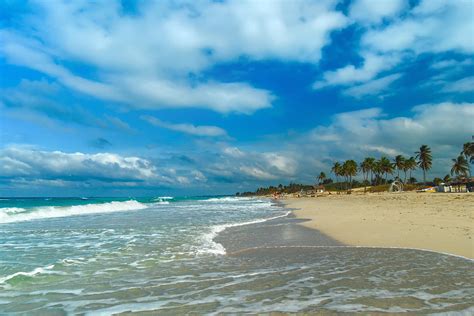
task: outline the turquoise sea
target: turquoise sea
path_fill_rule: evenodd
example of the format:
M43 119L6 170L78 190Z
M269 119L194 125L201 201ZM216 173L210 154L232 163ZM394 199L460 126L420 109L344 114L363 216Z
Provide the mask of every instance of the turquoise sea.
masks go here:
M0 314L55 315L73 314L102 315L129 313L180 315L189 313L202 314L275 312L377 312L450 313L470 315L474 313L474 262L464 258L418 250L344 247L300 226L287 209L267 199L227 197L195 197L191 198L156 197L146 198L1 198L0 203Z

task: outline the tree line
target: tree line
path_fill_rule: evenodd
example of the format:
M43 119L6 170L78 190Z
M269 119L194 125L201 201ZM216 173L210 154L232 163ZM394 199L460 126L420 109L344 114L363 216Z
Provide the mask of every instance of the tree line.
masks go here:
M411 175L413 171L419 168L423 173L423 184L427 183L426 177L428 172L432 167L433 159L431 149L428 145L423 145L410 157L406 157L402 155L397 155L391 161L388 157L383 156L378 159L371 157L366 157L359 164L354 160L347 160L343 162L334 162L331 168L331 173L336 177L336 182L326 176L325 172L320 172L317 178L318 183L324 185L329 189L350 189L355 186L378 185L389 183L388 176L396 173L395 179L406 183L414 184L418 181ZM439 178L434 178L433 183L437 185L442 182L448 183L452 181L451 175L459 179L471 176L469 163L474 163L474 142L468 142L464 144L460 153L456 158L452 159L452 166L450 172L443 179ZM291 183L288 185L283 185L264 187L260 187L254 192L246 192L236 194L242 196L255 195L269 195L277 192L282 193L292 193L314 189L312 185ZM364 181L360 182L353 179L361 172ZM344 179L341 183L340 179Z
M384 155L379 159L372 157L367 157L358 165L356 161L352 160L347 160L343 162L334 162L331 168L331 172L335 175L337 183L340 183L339 178L344 178L344 184L348 184L349 188L352 188L353 178L361 171L364 180L363 183L374 185L384 184L388 182L388 176L397 173L396 179L405 183L415 183L416 179L412 177L412 172L418 168L422 169L423 175L423 183L427 183L426 179L427 173L432 167L433 158L430 146L422 145L414 156L408 157L401 155L397 155L392 161ZM452 159L453 164L450 172L451 176L455 176L458 178L463 178L471 175L469 163L474 161L474 142L469 142L464 144L462 150L457 158ZM323 184L327 178L326 173L322 172L317 177L319 184ZM448 173L442 180L449 183L452 179ZM434 180L441 180L438 177ZM442 181L433 181L437 183Z

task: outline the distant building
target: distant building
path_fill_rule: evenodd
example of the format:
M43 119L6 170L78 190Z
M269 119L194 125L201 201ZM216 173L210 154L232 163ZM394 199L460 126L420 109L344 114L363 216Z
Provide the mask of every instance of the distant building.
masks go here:
M472 177L470 178L457 180L450 183L449 184L443 183L437 186L437 192L450 192L459 193L470 192L474 192L474 178Z
M318 193L322 193L326 191L324 186L322 185L317 185L319 186L315 186L315 192Z

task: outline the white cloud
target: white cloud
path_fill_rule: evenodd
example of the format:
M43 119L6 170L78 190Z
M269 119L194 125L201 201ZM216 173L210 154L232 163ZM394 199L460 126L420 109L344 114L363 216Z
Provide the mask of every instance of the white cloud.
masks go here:
M90 2L45 1L35 3L37 16L22 19L24 34L3 30L0 35L0 53L11 63L31 68L55 78L65 86L96 97L125 103L132 107L147 108L173 107L178 108L201 107L224 113L236 112L249 114L271 106L272 96L268 91L252 87L246 83L192 82L187 79L189 74L197 74L221 62L228 62L244 56L253 60L278 59L317 63L321 57L321 50L330 40L330 32L344 27L348 20L342 13L335 10L336 1L263 1L239 1L182 3L145 1L139 4L137 16L124 15L119 2L110 3L106 6ZM70 62L80 63L96 71L97 75L93 78L80 77L65 67Z
M290 138L280 139L277 150L273 151L268 150L274 145L274 141L255 144L248 144L245 150L230 145L202 139L198 148L194 148L186 154L190 163L183 165L182 161L176 159L176 154L162 154L152 160L134 156L126 156L108 153L91 154L81 153L68 153L57 151L43 151L28 147L17 146L4 149L0 153L0 174L5 184L5 179L23 181L44 180L53 185L78 186L83 183L93 186L97 182L116 187L165 185L177 188L203 186L210 188L225 187L232 191L237 183L251 189L263 183L289 182L294 181L312 183L317 173L321 171L329 173L331 162L352 159L360 161L367 156L379 157L383 155L393 158L396 154L411 155L423 144L429 145L432 149L435 164L428 177L441 176L449 172L451 159L459 154L462 144L470 139L473 132L474 110L474 103L440 103L421 105L412 108L410 116L390 117L380 107L336 114L329 125L316 127L309 131Z
M291 175L292 177L295 173L297 169L297 164L295 160L287 156L275 153L264 153L263 156L264 157L266 161L266 165L278 172L278 173L286 175Z
M474 34L474 19L472 18L473 6L473 2L469 0L460 0L456 1L442 0L424 0L417 6L404 18L391 24L384 28L371 30L363 36L362 43L366 46L380 52L388 52L409 50L418 54L426 52L438 53L436 52L456 51L468 54L474 52L474 42L471 35Z
M404 0L384 0L380 1L366 0L357 0L352 3L349 10L349 16L353 19L361 23L377 23L381 22L385 18L389 18L393 17L397 15L404 9L408 7L408 1Z
M203 182L207 181L207 177L200 171L198 170L194 170L190 172L190 173L194 180L199 182Z
M328 161L326 167L328 172L332 161L351 159L359 161L365 157L371 155L377 157L381 155L387 155L392 158L396 154L414 155L415 151L423 144L429 145L432 149L434 160L432 174L443 175L449 172L450 159L458 155L464 142L469 141L474 131L472 123L474 119L474 103L447 103L419 105L412 108L413 117L386 117L381 108L374 108L338 114L334 116L332 124L325 126L319 126L312 130L304 139L307 146L297 145L301 156L311 157L316 156L318 161ZM329 140L325 135L333 135Z
M82 179L86 178L95 179L112 179L137 180L158 179L157 169L150 161L137 157L124 157L117 154L107 153L87 154L78 152L74 153L67 153L59 151L43 151L25 148L10 147L1 151L2 161L0 168L0 175L5 176L57 177L62 178Z
M468 0L451 1L447 0L423 0L410 10L403 11L407 6L407 1L381 1L359 0L351 5L349 15L358 22L364 24L379 23L386 17L386 23L379 25L370 25L362 36L360 43L361 56L364 61L362 66L348 65L339 69L325 72L322 79L318 81L312 86L316 89L333 85L351 85L357 83L365 83L398 66L403 61L415 58L422 53L432 53L455 52L460 54L469 55L474 52L474 42L471 37L474 32L474 20L472 16L474 5L472 1ZM453 60L437 61L431 68L440 69L453 66L460 67L472 64L471 60L467 59L461 63ZM349 91L349 95L359 95L359 91L365 87L356 87ZM369 85L382 84L383 78L378 78L382 81L368 82ZM385 81L390 78L385 74Z
M367 156L379 157L386 156L392 159L397 155L414 156L414 152L423 144L430 145L433 153L433 168L427 177L443 176L450 171L450 159L458 155L464 142L468 141L473 133L474 103L441 103L415 106L411 110L411 116L389 117L380 107L336 114L328 126L318 126L308 132L279 141L279 151L270 152L266 150L271 144L263 142L253 146L254 150L248 150L237 156L227 155L218 157L217 162L208 159L206 172L244 183L266 182L275 184L277 182L287 183L291 181L313 183L318 172L323 171L329 174L331 165L334 161L353 159L359 162ZM421 177L415 172L415 177Z
M105 115L105 119L114 127L127 132L134 132L134 129L131 128L129 124L120 119L119 118L107 115Z
M362 54L364 61L361 67L356 67L351 64L333 71L328 71L323 74L323 79L314 83L313 88L317 89L333 85L350 85L356 83L365 82L374 78L380 72L390 69L400 61L400 57L392 54L379 55L368 52Z
M450 59L438 61L432 64L430 68L437 69L454 68L466 66L470 66L474 64L473 60L469 58L462 60L459 61L454 59Z
M274 175L257 167L242 166L241 168L240 166L240 171L244 173L246 175L259 180L271 180L276 179L278 178Z
M42 44L37 41L25 38L8 31L0 30L0 53L5 56L9 63L17 65L24 66L43 73L57 79L66 86L75 90L101 98L117 101L123 101L124 97L113 87L107 84L87 79L74 75L70 71L54 62L53 57L49 55L46 48Z
M197 126L190 124L183 124L185 123L177 124L162 121L154 117L148 116L142 116L141 118L146 121L155 126L156 126L188 134L198 136L207 136L212 137L223 136L227 136L227 132L223 129L215 126Z
M403 154L400 151L394 148L392 148L384 146L378 146L366 145L362 145L361 149L362 149L367 152L377 153L377 154L386 156L393 157L399 154Z
M340 135L340 142L349 144L351 146L357 146L369 144L373 146L385 146L390 143L392 147L403 149L409 148L421 142L435 144L452 144L455 139L469 138L472 131L472 121L474 121L474 103L441 103L439 104L430 104L417 106L412 109L413 117L403 117L385 118L383 111L379 108L373 108L357 111L337 114L332 124L326 127L317 127L311 134L314 141L318 140L318 134L322 132Z
M456 81L450 82L445 83L445 85L442 90L444 92L453 92L457 93L474 92L474 76L470 76Z
M157 80L141 78L128 78L121 82L117 83L121 86L134 86L131 99L139 100L134 107L152 109L156 106L156 102L163 105L160 107L177 108L186 108L197 107L206 108L224 113L231 112L237 112L247 114L251 114L257 110L270 107L273 98L269 92L265 90L252 88L250 85L242 83L206 83L191 87L185 84L174 83L170 81Z
M401 74L393 74L384 77L367 82L363 84L351 87L342 92L346 94L356 98L360 98L364 96L378 94L381 92L386 90L390 85L401 77Z
M223 149L223 153L229 156L237 158L245 156L245 152L244 154L239 148L235 147L226 147Z

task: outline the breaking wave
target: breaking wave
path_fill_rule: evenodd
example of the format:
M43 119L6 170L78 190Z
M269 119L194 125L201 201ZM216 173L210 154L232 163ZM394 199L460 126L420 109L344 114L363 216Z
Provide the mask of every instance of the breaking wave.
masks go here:
M197 250L197 253L200 254L204 253L218 255L225 255L226 251L223 245L214 241L218 234L228 228L247 225L260 223L280 218L287 217L292 211L288 211L283 214L272 217L259 219L243 222L216 225L211 228L211 231L202 235L201 239L203 243L202 247Z
M248 201L253 200L253 198L247 197L232 197L226 196L228 197L211 198L203 200L203 201L210 202L233 202L244 201Z
M162 202L169 201L174 199L174 197L168 196L159 196L161 197L157 197L152 200L155 202Z
M138 210L147 208L148 206L135 200L130 200L126 201L114 201L105 203L95 204L76 205L63 207L61 206L48 206L32 208L0 208L0 223L9 223L42 219L62 217L82 215L101 213L119 212L123 211Z
M0 277L0 284L11 280L15 278L20 276L27 277L33 277L39 274L47 273L51 273L48 271L55 267L53 266L55 265L48 265L50 266L34 268L34 270L26 272L22 271L14 273L13 274L2 277Z

